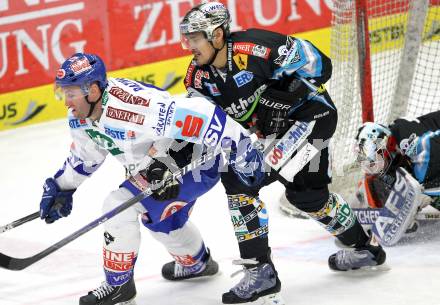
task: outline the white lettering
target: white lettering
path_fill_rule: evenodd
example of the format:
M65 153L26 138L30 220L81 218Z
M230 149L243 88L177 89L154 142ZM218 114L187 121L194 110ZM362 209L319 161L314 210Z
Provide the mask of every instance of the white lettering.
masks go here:
M180 14L180 10L179 8L181 3L189 3L192 7L193 5L193 1L191 0L167 0L166 2L170 7L171 12L172 32L172 38L166 43L170 44L179 43L180 41L180 30L179 26L181 19L185 16Z
M41 50L38 46L27 33L25 30L17 30L12 32L16 37L17 52L18 60L18 69L14 74L18 75L24 74L30 71L24 67L24 63L23 44L25 44L28 51L34 55L34 56L47 71L49 68L49 57L47 37L47 31L51 25L49 24L43 24L45 25L38 26L37 30L41 32L42 38L42 46Z
M152 4L138 5L134 6L134 16L136 20L140 18L140 14L142 11L151 9L151 12L147 19L137 40L135 46L135 50L137 51L156 47L165 45L166 41L166 31L162 30L160 37L158 40L152 42L148 42L151 33L163 8L163 2L156 2Z
M276 2L276 10L275 14L272 18L268 19L263 16L262 1L263 0L254 0L253 4L254 4L255 17L256 17L257 22L261 24L261 25L268 26L275 24L280 18L281 14L281 0L275 0ZM264 1L267 2L267 1L268 0Z
M0 33L0 37L1 45L0 47L2 51L1 54L2 60L3 58L2 63L0 71L0 78L2 78L5 74L7 70L8 64L7 50L6 39L9 35L11 33L7 32L5 33Z
M78 30L78 32L83 33L82 23L80 19L75 20L69 19L63 21L56 26L52 35L51 42L51 46L53 54L57 62L61 64L65 59L67 57L62 54L60 46L61 33L66 26L71 25L75 26ZM83 52L86 42L87 41L83 40L78 41L69 43L69 46L75 50L71 53Z

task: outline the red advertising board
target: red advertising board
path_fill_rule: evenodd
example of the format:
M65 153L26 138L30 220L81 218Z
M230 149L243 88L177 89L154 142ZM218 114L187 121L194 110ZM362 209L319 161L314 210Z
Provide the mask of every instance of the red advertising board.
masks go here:
M200 0L111 0L89 1L57 0L0 0L0 94L51 83L59 64L67 57L76 52L98 53L108 64L108 70L113 70L140 65L186 55L181 49L180 44L179 23L186 11ZM227 0L222 2L228 6L233 20L231 27L233 31L254 27L290 34L329 26L331 13L329 8L332 0Z

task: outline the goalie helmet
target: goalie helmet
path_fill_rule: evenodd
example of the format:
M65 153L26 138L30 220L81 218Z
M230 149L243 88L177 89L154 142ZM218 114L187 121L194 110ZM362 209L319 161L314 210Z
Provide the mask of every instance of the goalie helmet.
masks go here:
M224 31L226 36L228 36L230 32L229 27L231 20L230 15L228 10L222 3L218 2L211 2L207 3L203 3L192 8L184 17L180 25L180 31L182 35L185 35L198 32L203 32L208 40L211 41L213 36L213 31L219 27L222 27Z
M385 174L394 157L394 148L391 142L392 135L390 129L383 125L371 122L365 122L359 129L356 138L356 144L355 151L357 155L357 162L359 162L363 170L367 174L374 175L378 174L381 175Z

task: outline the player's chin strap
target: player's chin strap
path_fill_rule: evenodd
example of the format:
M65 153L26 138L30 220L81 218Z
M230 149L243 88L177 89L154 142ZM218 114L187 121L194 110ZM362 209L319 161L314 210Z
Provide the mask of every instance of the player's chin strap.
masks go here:
M226 42L225 40L221 48L217 49L213 44L212 41L209 41L211 45L214 49L214 53L211 57L207 64L205 64L209 66L212 65L215 60L216 59L219 52L221 50L225 47L226 43Z
M103 94L103 90L102 89L99 97L95 102L93 102L89 101L88 97L90 96L86 95L85 98L86 102L90 105L90 107L87 117L88 119L91 116L97 104L102 98Z

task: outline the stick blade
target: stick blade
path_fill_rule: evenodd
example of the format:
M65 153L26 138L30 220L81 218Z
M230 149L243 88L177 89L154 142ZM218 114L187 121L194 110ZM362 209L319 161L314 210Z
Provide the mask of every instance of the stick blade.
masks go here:
M26 259L14 258L9 256L2 253L0 253L0 267L3 268L16 271L21 270L25 268L30 265L29 260L30 259Z

